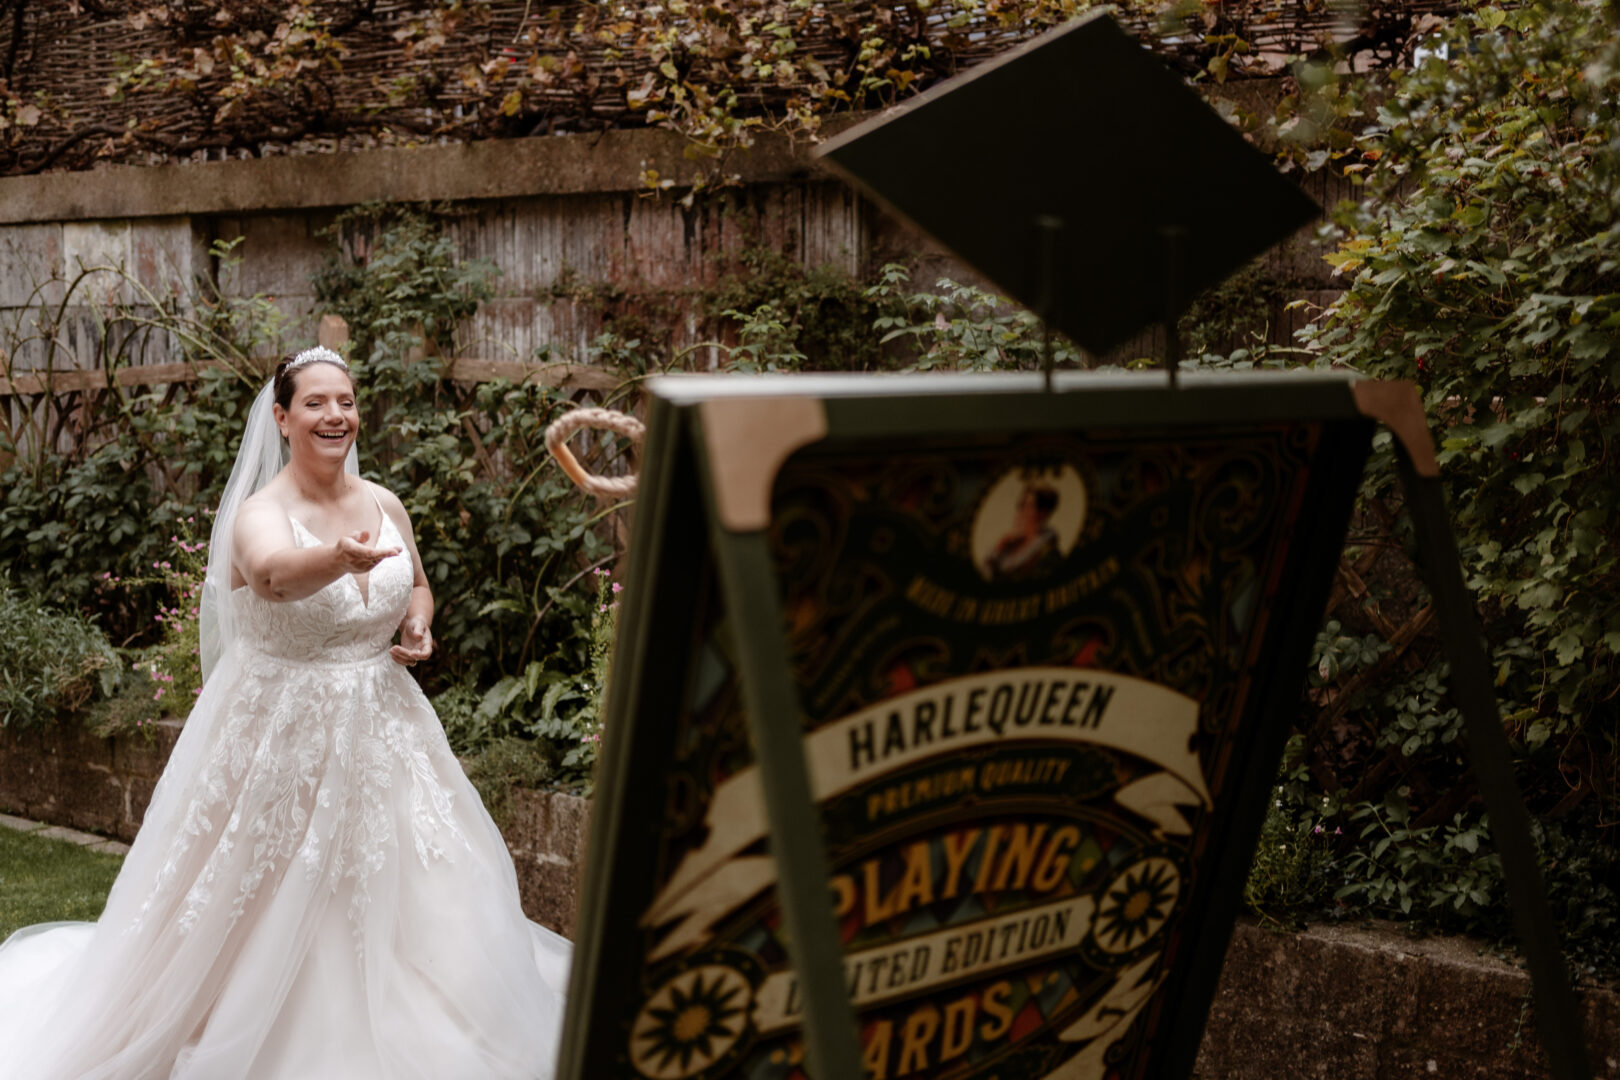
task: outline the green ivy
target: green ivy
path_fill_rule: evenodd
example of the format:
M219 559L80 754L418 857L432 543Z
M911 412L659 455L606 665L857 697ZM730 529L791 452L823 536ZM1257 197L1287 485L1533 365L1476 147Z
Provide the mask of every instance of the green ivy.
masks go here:
M1355 139L1319 152L1365 186L1363 200L1338 207L1331 262L1346 289L1302 339L1313 363L1417 382L1440 442L1439 456L1464 566L1484 624L1503 720L1538 837L1552 905L1578 969L1611 975L1620 968L1614 937L1620 869L1614 843L1620 812L1620 732L1615 687L1620 681L1620 483L1608 455L1620 430L1620 233L1615 232L1620 204L1620 50L1616 9L1593 0L1531 5L1484 4L1459 15L1444 33L1450 59L1431 59L1372 93L1340 86L1335 131L1359 129ZM1314 746L1294 744L1278 791L1274 834L1308 823L1329 828L1333 898L1307 897L1305 906L1398 917L1426 926L1511 938L1512 926L1490 830L1463 747L1450 675L1433 628L1398 646L1352 611L1355 629L1330 624L1313 651L1307 731L1330 701L1338 717ZM1388 435L1377 438L1348 559L1376 555L1368 602L1416 612L1428 599L1413 575L1386 567L1413 554ZM1327 774L1348 778L1354 789L1317 783Z
M1620 794L1611 783L1617 747L1613 687L1620 676L1620 483L1607 455L1620 426L1620 307L1616 180L1620 179L1613 10L1596 2L1481 8L1458 19L1450 35L1453 63L1432 59L1401 82L1362 141L1371 198L1339 213L1342 236L1331 261L1350 281L1308 341L1324 361L1418 383L1441 433L1441 460L1469 582L1487 617L1502 707L1532 774L1532 796L1560 798L1576 783L1594 785L1591 803L1609 821L1620 808ZM1445 670L1436 662L1408 681L1404 701L1427 715L1445 702ZM1379 450L1367 493L1397 503L1388 443ZM1582 744L1591 763L1568 781L1558 778L1570 742Z

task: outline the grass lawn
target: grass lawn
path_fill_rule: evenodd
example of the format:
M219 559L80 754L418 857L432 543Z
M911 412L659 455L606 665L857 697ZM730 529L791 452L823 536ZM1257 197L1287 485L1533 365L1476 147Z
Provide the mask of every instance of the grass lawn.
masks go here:
M57 920L95 920L99 915L122 862L122 856L92 852L76 844L0 826L0 941L21 926Z

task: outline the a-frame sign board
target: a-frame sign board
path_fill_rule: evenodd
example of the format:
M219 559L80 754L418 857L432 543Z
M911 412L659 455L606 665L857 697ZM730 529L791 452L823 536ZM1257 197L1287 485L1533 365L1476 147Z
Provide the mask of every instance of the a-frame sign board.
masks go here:
M1062 373L1049 393L1036 376L665 378L652 382L645 454L601 761L561 1075L569 1080L958 1077L1094 1080L1188 1075L1376 422L1387 421L1428 477L1434 461L1414 388L1337 376L1188 376L1173 390L1162 373L1105 376Z

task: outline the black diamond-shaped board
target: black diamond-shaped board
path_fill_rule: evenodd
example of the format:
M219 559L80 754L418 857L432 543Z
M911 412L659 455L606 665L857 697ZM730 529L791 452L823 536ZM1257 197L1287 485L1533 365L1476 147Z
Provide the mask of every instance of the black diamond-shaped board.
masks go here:
M1046 315L1051 325L1094 354L1105 352L1167 316L1168 260L1180 262L1174 308L1183 304L1317 216L1318 206L1154 56L1104 13L1075 21L933 88L908 103L828 140L819 153L868 194L928 234L1012 297ZM1044 217L1059 222L1048 262L1038 221Z

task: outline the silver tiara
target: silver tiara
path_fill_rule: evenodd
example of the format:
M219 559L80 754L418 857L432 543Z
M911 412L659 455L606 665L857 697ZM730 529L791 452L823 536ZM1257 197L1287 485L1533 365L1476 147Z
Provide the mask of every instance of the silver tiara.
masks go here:
M333 364L346 371L350 370L349 366L338 353L323 346L318 346L303 351L295 355L284 371L289 372L310 363L317 362L324 362Z

